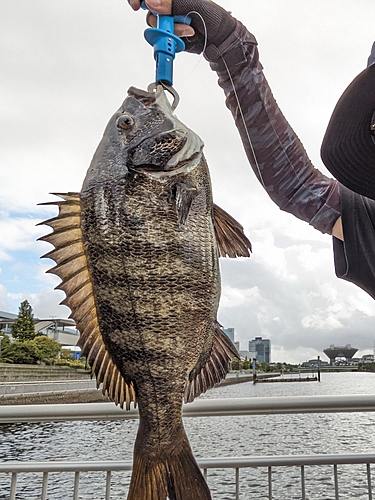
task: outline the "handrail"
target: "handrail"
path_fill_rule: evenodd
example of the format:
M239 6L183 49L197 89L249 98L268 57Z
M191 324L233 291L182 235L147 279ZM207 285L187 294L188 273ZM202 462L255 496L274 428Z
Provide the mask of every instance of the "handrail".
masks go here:
M334 489L334 499L339 500L341 487L340 476L340 467L357 464L361 473L359 483L361 488L367 488L367 500L373 500L372 472L375 462L375 453L362 453L310 455L222 457L203 458L196 460L203 471L205 478L215 483L215 477L209 474L209 470L229 469L224 476L230 478L234 472L233 499L240 500L240 477L249 477L256 473L249 468L266 468L266 479L264 484L265 498L273 499L274 479L279 476L278 467L296 467L299 471L299 481L294 470L292 474L296 480L295 489L297 493L299 488L302 500L306 500L307 484L306 466L326 466L331 467ZM343 396L310 396L227 399L199 399L193 403L183 407L183 417L230 416L306 413L368 412L375 411L375 395L348 395ZM82 474L89 472L105 472L104 482L97 482L106 500L110 500L113 489L118 487L123 494L123 486L112 480L114 472L126 471L127 477L133 463L129 461L105 460L85 461L14 461L0 462L0 474L8 474L9 500L15 500L30 473L42 473L40 480L40 500L47 500L49 488L56 487L60 477L49 473L73 473L72 482L72 500L79 500ZM138 410L125 411L111 403L87 403L77 404L0 406L0 423L39 422L54 421L138 419ZM243 475L239 474L245 467L249 470ZM347 483L342 487L347 491Z
M207 468L212 469L258 467L270 467L297 466L330 465L334 464L338 465L349 464L375 464L375 454L326 454L322 455L307 455L261 456L208 458L197 459L199 467L203 469ZM56 461L36 462L32 461L22 462L12 461L0 463L0 473L6 472L10 473L55 472L68 472L109 471L132 470L132 461L102 460L104 461Z
M203 399L199 399L194 402L183 407L183 417L234 416L304 413L370 412L375 411L375 395L346 395L344 396L309 396L253 398ZM33 405L0 405L0 423L40 422L78 420L101 420L138 419L138 410L133 408L129 411L123 410L112 403L79 403L77 404Z

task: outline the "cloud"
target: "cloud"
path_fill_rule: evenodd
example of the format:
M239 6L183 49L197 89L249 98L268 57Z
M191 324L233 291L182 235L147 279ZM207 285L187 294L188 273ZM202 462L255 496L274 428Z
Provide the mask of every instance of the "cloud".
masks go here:
M58 303L64 295L54 289L59 279L44 272L54 264L38 258L52 246L35 240L50 230L35 224L56 214L56 207L37 207L38 203L54 199L48 193L80 190L84 176L108 120L121 103L131 85L145 88L154 78L155 65L151 47L143 40L144 12L133 13L126 2L118 0L97 0L89 9L83 0L44 1L3 0L0 48L2 55L2 109L0 117L2 140L0 159L2 170L0 209L0 234L5 235L0 242L0 306L16 313L21 299L30 298L38 316L66 316L70 312ZM280 210L269 199L256 179L247 161L237 130L225 105L223 92L217 85L217 75L212 72L202 56L179 54L175 58L174 78L181 100L176 112L179 118L202 137L212 177L214 200L242 223L253 244L254 252L250 259L221 259L223 291L219 313L220 323L235 327L237 336L244 345L257 334L271 338L274 355L279 360L305 360L332 343L351 343L366 351L373 347L374 300L353 285L337 279L334 273L331 239ZM263 0L250 6L242 0L220 0L220 5L229 10L255 32L265 73L279 104L304 144L315 165L324 170L319 155L321 141L335 103L349 82L364 68L373 38L374 3L367 1L318 0L310 2Z
M8 301L6 289L3 285L0 284L0 310L7 311L8 305Z
M28 251L37 252L41 244L36 241L38 237L47 232L46 229L42 230L41 228L36 226L41 220L36 218L32 215L27 217L15 216L8 212L3 211L0 215L0 234L7 236L0 240L0 261L4 260L8 261L12 259L10 252L28 249Z
M30 294L30 301L33 305L33 309L36 317L43 318L48 318L52 316L60 318L67 318L70 314L70 309L65 306L59 304L65 298L65 294L61 291L52 289L53 288L44 287L39 293L35 294Z
M298 345L292 349L287 349L281 346L275 346L271 345L271 362L284 362L294 364L298 363L298 364L311 359L316 359L319 355L323 361L324 359L324 354L321 352L312 348L308 348L304 347Z

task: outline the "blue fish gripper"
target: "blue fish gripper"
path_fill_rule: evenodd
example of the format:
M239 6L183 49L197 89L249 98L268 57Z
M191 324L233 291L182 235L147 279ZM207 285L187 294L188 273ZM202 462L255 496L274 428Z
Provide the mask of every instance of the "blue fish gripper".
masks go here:
M190 24L190 18L183 16L179 16L159 15L153 12L157 19L157 28L149 28L145 30L144 35L147 42L154 47L154 58L156 62L156 82L161 82L173 86L173 63L176 53L183 51L185 47L183 40L174 34L174 23L177 22L185 24ZM142 8L147 9L145 2L142 2Z

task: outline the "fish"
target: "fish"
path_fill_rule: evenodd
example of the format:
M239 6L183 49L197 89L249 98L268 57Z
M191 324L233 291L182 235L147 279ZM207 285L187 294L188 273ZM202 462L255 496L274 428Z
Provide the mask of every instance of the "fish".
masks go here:
M43 204L58 206L58 215L42 223L52 228L52 232L41 238L55 247L43 256L55 261L56 265L48 271L62 280L56 288L66 292L62 303L68 307L80 333L78 344L104 394L122 408L139 407L139 426L134 447L132 473L127 500L210 500L211 494L194 457L182 420L182 406L221 382L228 372L231 360L239 355L216 318L221 290L219 256L250 257L251 245L240 223L214 203L208 166L203 153L203 140L177 118L162 86L158 85L152 92L130 87L126 99L109 121L88 170L80 192L55 193L60 199Z

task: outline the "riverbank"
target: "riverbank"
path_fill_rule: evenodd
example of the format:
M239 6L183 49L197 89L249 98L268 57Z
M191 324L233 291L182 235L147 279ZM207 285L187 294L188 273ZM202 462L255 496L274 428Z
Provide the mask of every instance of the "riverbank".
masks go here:
M108 402L111 400L102 394L101 390L92 389L94 390L82 391L71 391L63 393L56 393L36 394L8 396L0 399L0 406L11 405L35 405L58 404L67 403L65 404L84 403Z
M48 393L17 395L7 395L6 397L0 398L0 405L31 405L60 404L64 403L68 404L81 403L87 403L108 402L111 400L102 394L101 390L93 389L92 390L78 391L72 391ZM224 386L253 381L252 375L238 375L232 374L227 377L219 386Z

